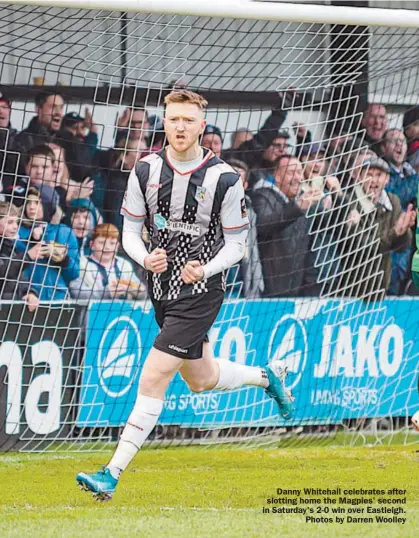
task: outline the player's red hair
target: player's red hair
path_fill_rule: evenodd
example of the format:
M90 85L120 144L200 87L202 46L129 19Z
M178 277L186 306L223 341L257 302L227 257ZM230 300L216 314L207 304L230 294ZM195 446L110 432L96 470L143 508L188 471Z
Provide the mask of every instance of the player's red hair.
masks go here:
M200 95L190 90L184 89L178 89L172 91L165 97L164 101L165 105L183 103L193 104L197 106L203 111L209 103Z

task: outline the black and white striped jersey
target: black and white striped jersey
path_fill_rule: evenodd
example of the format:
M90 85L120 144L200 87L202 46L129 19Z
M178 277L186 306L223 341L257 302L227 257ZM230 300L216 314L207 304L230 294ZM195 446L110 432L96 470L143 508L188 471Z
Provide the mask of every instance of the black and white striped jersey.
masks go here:
M150 251L159 248L165 249L168 257L168 270L162 274L154 274L150 276L150 292L155 300L172 300L177 298L206 292L210 289L222 288L224 279L222 274L217 274L196 284L184 285L180 272L188 260L197 260L204 266L223 248L225 234L240 233L249 226L242 182L239 176L230 166L214 155L211 151L204 148L203 159L198 167L185 173L178 172L170 162L166 150L147 156L138 161L130 175L121 213L125 218L144 221L149 232L151 244Z

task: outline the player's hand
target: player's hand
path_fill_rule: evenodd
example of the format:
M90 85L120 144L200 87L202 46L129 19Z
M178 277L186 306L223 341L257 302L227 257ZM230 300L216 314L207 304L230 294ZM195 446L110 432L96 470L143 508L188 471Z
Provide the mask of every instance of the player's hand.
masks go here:
M32 293L28 293L28 294L23 297L23 298L27 303L28 308L29 312L33 312L38 308L39 304L39 299L36 295Z
M195 260L196 261L188 261L184 268L183 268L181 272L181 276L185 284L191 284L203 280L204 276L204 271L203 267L199 262Z
M167 255L164 249L157 248L152 252L147 256L146 256L144 261L145 269L152 272L156 274L164 273L168 269Z

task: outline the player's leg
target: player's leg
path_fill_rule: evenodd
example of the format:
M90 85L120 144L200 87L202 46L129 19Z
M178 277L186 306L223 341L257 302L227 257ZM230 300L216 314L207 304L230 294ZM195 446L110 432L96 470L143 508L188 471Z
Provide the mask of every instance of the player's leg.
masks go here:
M136 402L125 426L116 450L108 465L100 472L93 474L79 473L76 479L83 489L91 491L101 500L107 500L112 497L121 474L125 470L145 441L155 426L163 407L164 394L171 380L182 364L182 359L175 357L153 347L146 360L141 374Z
M293 413L293 399L290 391L286 389L285 384L286 370L282 365L281 361L273 361L266 368L247 366L224 359L214 360L210 343L206 341L203 345L202 359L191 361L185 360L179 372L192 391L199 392L212 389L223 391L235 390L243 386L258 386L264 388L269 395L277 402L283 418L290 419Z
M264 368L247 366L223 359L214 360L212 348L209 342L204 342L203 349L202 358L194 361L185 361L179 371L182 377L193 392L201 392L214 389L221 390L233 390L245 385L258 386L266 389L269 385L268 376Z

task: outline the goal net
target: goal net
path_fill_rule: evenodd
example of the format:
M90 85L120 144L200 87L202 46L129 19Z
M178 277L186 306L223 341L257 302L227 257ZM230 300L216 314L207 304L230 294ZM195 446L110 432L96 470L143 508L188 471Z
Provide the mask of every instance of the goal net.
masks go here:
M135 401L141 368L158 332L141 268L131 265L121 249L105 261L98 249L96 225L102 222L114 248L122 223L119 213L129 172L137 159L164 147L163 100L170 88L185 87L201 92L209 102L204 144L242 173L251 225L245 259L227 273L226 300L209 336L216 357L260 367L277 357L288 367L287 384L295 396L296 413L292 421L281 420L275 403L259 388L247 387L231 392L192 393L178 374L167 391L163 412L149 442L154 445L240 443L348 443L418 442L408 423L419 405L417 388L419 307L410 269L416 239L411 204L415 207L418 185L419 99L418 95L419 17L414 11L364 9L233 1L199 12L169 13L165 2L161 13L133 12L130 2L104 3L109 10L85 9L75 2L45 2L41 5L0 4L0 169L1 176L0 248L0 450L93 450L116 441ZM39 306L28 304L28 295L38 296ZM39 215L30 207L42 205Z

